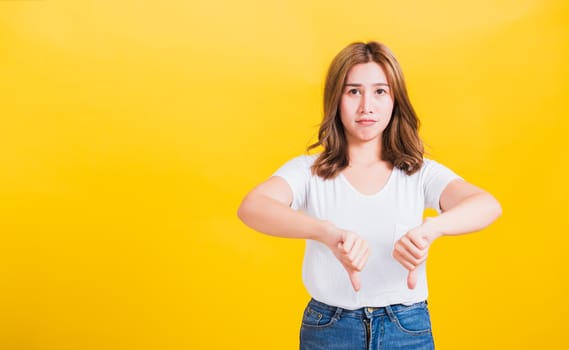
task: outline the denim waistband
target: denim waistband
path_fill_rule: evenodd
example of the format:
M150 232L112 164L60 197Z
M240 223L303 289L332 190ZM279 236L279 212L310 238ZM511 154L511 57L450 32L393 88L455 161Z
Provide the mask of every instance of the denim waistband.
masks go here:
M428 303L427 300L408 305L402 304L395 304L382 307L363 307L358 309L352 310L334 306L321 302L313 298L310 299L309 306L318 309L326 310L333 313L337 316L351 317L355 317L359 318L363 316L372 317L387 315L393 313L397 314L397 313L416 308L427 307Z

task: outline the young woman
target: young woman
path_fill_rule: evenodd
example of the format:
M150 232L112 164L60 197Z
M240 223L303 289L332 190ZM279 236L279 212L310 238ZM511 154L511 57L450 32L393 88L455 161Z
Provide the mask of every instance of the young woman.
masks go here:
M305 309L300 334L300 349L434 349L427 303L427 288L425 262L430 245L439 237L463 234L483 229L501 215L501 207L492 195L465 181L448 168L424 156L424 149L418 133L419 122L408 97L401 69L392 52L385 46L376 42L350 44L333 59L327 75L324 94L324 116L319 132L319 139L310 149L321 147L321 154L298 156L285 164L270 178L256 187L245 197L238 211L240 219L255 230L274 236L307 239L302 275L305 286L312 297ZM423 222L424 208L434 208L441 214Z

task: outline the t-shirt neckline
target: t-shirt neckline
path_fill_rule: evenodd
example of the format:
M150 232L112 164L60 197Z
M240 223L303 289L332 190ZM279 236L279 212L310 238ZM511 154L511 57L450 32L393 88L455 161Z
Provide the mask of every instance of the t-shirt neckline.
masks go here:
M386 191L395 175L397 168L393 167L389 176L387 180L380 190L379 188L377 192L370 194L365 194L361 192L356 188L353 186L351 182L346 178L342 172L338 173L343 182L354 192L358 195L362 197L370 198L374 197L379 196Z

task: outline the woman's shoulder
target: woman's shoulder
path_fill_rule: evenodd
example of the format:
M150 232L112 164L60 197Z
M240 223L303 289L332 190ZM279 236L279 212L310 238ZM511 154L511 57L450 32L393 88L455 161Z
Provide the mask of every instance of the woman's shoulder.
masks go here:
M288 163L294 164L300 167L306 167L310 168L318 157L318 154L304 154L294 157L287 162Z
M443 167L445 166L438 161L424 156L423 159L422 171L423 170L424 170L435 167Z
M311 168L318 155L314 155L302 154L304 155L299 155L292 158L285 162L279 169L275 174L293 173L300 174L304 174L308 175L311 174Z
M430 158L424 156L423 159L422 169L433 165L439 163Z
M423 157L424 162L422 167L420 171L421 176L425 178L433 178L460 177L452 169L438 161L427 157Z
M396 169L403 175L407 175L403 177L405 178L416 179L418 179L422 177L427 173L431 171L435 168L442 166L440 163L435 160L425 156L424 155L422 159L423 161L419 170L408 176L403 169L393 168Z

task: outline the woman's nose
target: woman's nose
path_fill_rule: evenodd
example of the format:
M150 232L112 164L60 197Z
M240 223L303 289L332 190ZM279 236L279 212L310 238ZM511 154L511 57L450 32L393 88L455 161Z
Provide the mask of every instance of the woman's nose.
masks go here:
M364 114L368 114L373 113L372 100L372 98L366 94L362 94L362 97L360 103L360 113Z

